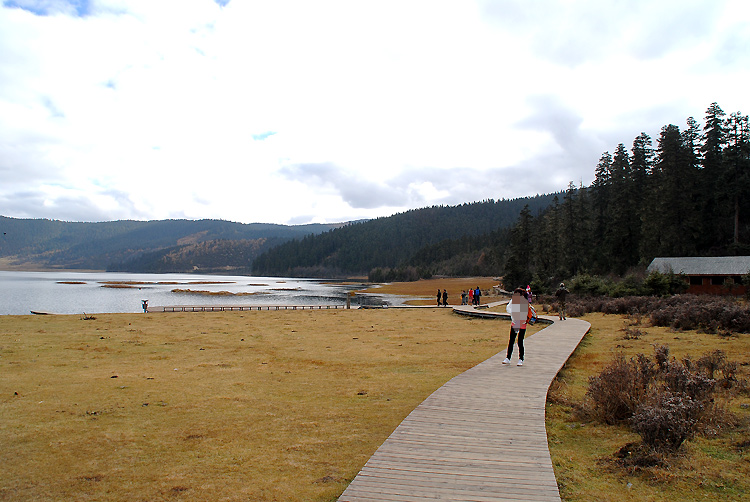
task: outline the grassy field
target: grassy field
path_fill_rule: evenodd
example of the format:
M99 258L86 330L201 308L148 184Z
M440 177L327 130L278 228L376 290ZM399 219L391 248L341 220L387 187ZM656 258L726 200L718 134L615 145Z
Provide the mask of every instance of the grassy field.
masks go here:
M448 304L461 304L461 291L479 287L485 296L480 297L483 304L500 299L486 294L489 289L498 284L498 280L485 277L479 278L451 278L424 280L409 283L399 282L380 285L365 291L373 293L378 293L416 297L420 298L407 301L406 303L412 305L435 305L437 289L448 291Z
M721 401L733 415L735 424L710 436L698 436L684 444L676 456L669 458L666 466L637 469L619 467L614 462L614 453L629 442L639 442L640 437L624 427L607 426L582 420L576 410L582 403L590 376L597 374L620 352L630 358L640 352L652 358L655 345L669 345L671 355L679 359L689 355L695 361L706 353L719 349L727 353L727 359L738 363L740 378L750 379L750 334L736 334L729 337L693 332L676 332L668 328L650 327L643 321L620 316L589 314L583 318L592 323L591 330L558 376L550 391L547 408L547 425L549 445L563 501L592 502L629 500L637 502L700 501L750 501L750 395L746 392L731 392Z
M239 500L318 501L334 500L382 442L414 407L449 379L495 354L506 344L508 322L470 319L453 314L449 309L372 310L140 314L105 314L86 320L78 316L0 316L0 471L0 500Z
M85 320L79 316L0 316L0 500L79 500L126 501L191 500L334 501L370 456L410 411L447 380L502 350L507 342L508 321L469 319L438 308L418 309L142 314L108 314ZM670 468L623 472L610 463L613 452L636 437L622 429L582 422L573 411L585 392L587 377L601 370L617 352L652 354L652 344L669 344L673 355L694 354L695 358L718 347L739 363L745 378L750 358L750 335L723 337L640 326L642 337L625 341L623 329L633 321L617 316L588 315L593 328L564 369L554 388L547 412L550 447L563 498L567 501L636 500L746 500L750 491L750 435L747 428L750 398L738 393L728 405L741 426L714 437L692 439ZM494 280L430 280L387 287L389 293L419 296L445 287L454 302L467 287L490 287Z

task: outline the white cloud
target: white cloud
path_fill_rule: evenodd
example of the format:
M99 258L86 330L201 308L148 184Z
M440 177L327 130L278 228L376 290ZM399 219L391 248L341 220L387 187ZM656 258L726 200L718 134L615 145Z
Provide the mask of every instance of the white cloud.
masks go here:
M728 112L744 108L749 67L750 5L741 0L633 2L582 0L551 2L445 0L367 3L343 1L90 0L13 0L0 6L0 214L21 217L47 217L76 220L181 217L276 222L336 221L384 215L413 207L542 193L564 189L568 181L589 183L601 152L632 141L642 130L655 136L662 124L681 123L691 114L700 120L706 107L715 100Z

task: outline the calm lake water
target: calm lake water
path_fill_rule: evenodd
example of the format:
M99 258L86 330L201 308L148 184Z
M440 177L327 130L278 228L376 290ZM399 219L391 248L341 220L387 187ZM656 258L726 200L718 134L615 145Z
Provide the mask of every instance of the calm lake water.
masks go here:
M148 300L150 306L184 305L345 305L347 293L354 289L360 289L361 285L338 285L319 280L306 279L180 274L148 274L68 272L16 272L0 271L0 315L28 315L32 310L64 314L101 313L129 313L142 312L142 300ZM372 295L358 295L352 305L381 303L394 304L401 303L400 298ZM207 292L229 292L235 295L212 295L195 293L196 291ZM190 290L194 292L178 292L173 290Z

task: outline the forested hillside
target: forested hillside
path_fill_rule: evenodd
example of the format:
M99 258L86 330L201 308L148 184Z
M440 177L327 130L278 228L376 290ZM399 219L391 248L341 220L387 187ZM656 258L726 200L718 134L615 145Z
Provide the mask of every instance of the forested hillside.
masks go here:
M444 272L457 275L461 273L446 264L466 259L471 272L480 271L475 266L481 253L480 246L490 243L492 233L504 228L509 228L515 223L522 208L527 206L539 212L555 198L555 194L509 200L491 200L454 206L437 206L409 211L391 216L349 225L320 234L291 241L265 252L255 260L252 272L257 275L325 277L374 273L373 280L388 279L415 279L435 272L440 262L447 267ZM467 258L458 255L464 251L468 252ZM401 270L397 275L392 275L394 270Z
M692 117L688 118L684 130L673 124L662 127L655 146L648 134L640 133L629 149L621 142L612 153L604 152L596 168L594 183L588 187L570 186L561 199L556 197L548 209L538 216L531 210L524 210L512 232L505 267L505 282L508 287L533 281L541 288L563 278L584 272L596 274L625 274L631 267L647 265L656 256L710 256L750 254L750 143L747 114L733 113L728 115L714 102L707 110L703 127Z
M167 272L213 269L248 271L253 258L265 249L293 238L329 230L341 224L288 226L267 224L244 224L218 220L186 220L122 221L91 223L69 222L41 219L19 219L0 216L0 258L8 268L78 269ZM211 251L218 251L214 257L208 257ZM196 253L203 257L195 261ZM230 245L225 242L236 242Z

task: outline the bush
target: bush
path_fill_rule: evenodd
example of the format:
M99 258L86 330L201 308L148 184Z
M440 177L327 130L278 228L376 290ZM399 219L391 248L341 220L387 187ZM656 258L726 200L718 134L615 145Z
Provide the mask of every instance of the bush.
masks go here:
M643 286L648 295L665 296L669 294L669 282L666 275L655 271L649 274L644 281Z
M573 277L570 282L570 291L576 294L581 295L604 296L608 294L613 282L600 276L594 276L587 274L580 274Z
M601 312L606 314L641 315L648 316L653 326L665 326L683 330L699 329L709 333L725 332L740 333L750 333L750 305L736 302L731 299L691 295L676 295L671 297L659 298L648 296L633 296L618 298L611 298L603 296L569 296L567 303L569 316L574 317L591 312ZM553 296L550 301L554 302Z
M673 393L667 390L653 395L648 402L639 407L631 420L631 428L640 435L644 443L659 451L676 451L683 442L694 435L700 414L703 408L703 403L683 393Z
M668 362L665 366L661 374L661 379L668 390L676 394L683 394L691 399L702 402L711 399L715 386L716 381L700 373L697 368L689 358L681 362L674 360Z
M723 350L718 349L706 354L697 361L697 366L704 371L709 378L713 379L715 374L726 362L726 356Z
M670 359L668 346L655 346L653 361L641 354L629 359L620 354L596 376L590 378L583 409L588 417L607 424L629 423L633 431L640 434L645 445L661 452L677 450L684 441L700 430L704 433L713 433L736 419L715 398L717 390L730 388L737 385L742 388L744 383L737 380L737 363L726 361L726 354L720 350L705 354L695 362L688 356L681 361ZM714 377L720 377L718 384Z
M685 276L681 274L675 274L671 272L664 274L657 271L653 271L643 280L643 287L644 293L648 295L663 296L686 293L688 287L688 283Z
M610 289L609 295L613 297L620 297L639 296L644 294L644 289L643 284L640 278L633 274L631 274L626 276L619 282L613 285Z
M640 355L627 361L622 355L618 355L598 376L594 376L589 379L589 388L586 394L588 415L601 422L612 425L626 421L632 416L649 391L650 384L655 374L654 366L644 355Z
M660 370L664 371L669 361L669 347L665 345L659 345L654 347L654 355L655 361Z

